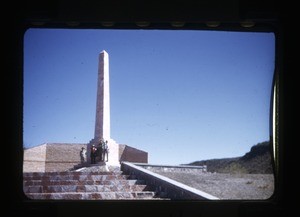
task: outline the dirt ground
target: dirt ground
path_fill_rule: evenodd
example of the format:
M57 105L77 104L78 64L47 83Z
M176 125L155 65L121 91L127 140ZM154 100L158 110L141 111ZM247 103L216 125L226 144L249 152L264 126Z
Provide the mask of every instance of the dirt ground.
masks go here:
M271 197L274 191L274 178L272 174L230 174L212 173L208 173L174 172L156 172L157 173L182 183L210 194L221 199L228 200L238 200L242 199L247 200L263 200L267 199Z

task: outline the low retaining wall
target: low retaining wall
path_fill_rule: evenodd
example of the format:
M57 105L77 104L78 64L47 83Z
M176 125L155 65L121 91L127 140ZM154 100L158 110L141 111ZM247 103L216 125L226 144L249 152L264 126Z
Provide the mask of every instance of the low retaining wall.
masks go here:
M148 163L148 153L144 151L131 147L127 145L119 144L119 160L120 162L124 161L129 162Z
M161 171L164 172L197 172L195 173L203 172L207 172L207 167L206 165L200 166L192 166L184 165L180 166L166 165L157 165L138 163L133 163L136 165L141 167L152 171L154 172L158 171L157 172Z
M160 193L159 197L167 197L174 200L218 200L219 198L213 196L202 191L198 190L186 185L171 179L155 173L141 167L140 164L135 165L135 164L127 162L122 162L121 169L124 173L129 175L133 175L137 178L145 181L147 185L155 188L155 191Z

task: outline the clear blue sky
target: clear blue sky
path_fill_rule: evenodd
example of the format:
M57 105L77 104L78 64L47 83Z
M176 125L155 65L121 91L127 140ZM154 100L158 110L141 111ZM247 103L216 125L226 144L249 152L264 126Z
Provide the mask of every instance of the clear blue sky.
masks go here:
M180 164L206 159L241 156L250 150L251 146L269 139L269 114L271 90L274 68L275 36L271 33L250 33L207 31L138 30L96 30L28 29L24 36L24 131L23 135L24 147L28 148L48 142L87 143L94 137L98 56L103 49L108 52L110 60L111 137L117 142L147 151L149 155L149 163L160 164Z

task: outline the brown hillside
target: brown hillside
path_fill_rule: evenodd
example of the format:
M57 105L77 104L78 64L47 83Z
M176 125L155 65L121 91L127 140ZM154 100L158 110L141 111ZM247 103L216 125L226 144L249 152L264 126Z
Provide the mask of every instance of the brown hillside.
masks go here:
M273 172L272 166L271 149L270 143L268 141L260 143L253 146L250 151L241 157L230 158L214 159L198 161L188 164L189 165L207 165L208 172L227 173L238 173L261 174L272 174Z

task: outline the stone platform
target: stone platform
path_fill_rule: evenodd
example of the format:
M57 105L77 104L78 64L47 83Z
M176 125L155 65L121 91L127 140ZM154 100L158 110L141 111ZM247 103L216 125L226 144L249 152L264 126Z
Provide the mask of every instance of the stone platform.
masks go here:
M106 172L110 171L109 167L111 168L115 168L111 166L109 166L105 163L107 162L99 162L95 164L82 163L74 166L70 171L75 171L80 172L78 171L85 172ZM119 169L121 167L117 167L119 171Z

